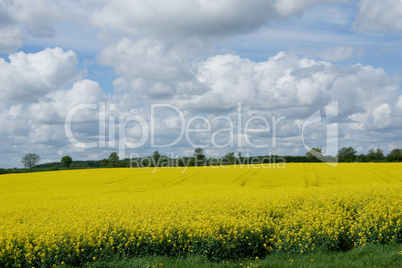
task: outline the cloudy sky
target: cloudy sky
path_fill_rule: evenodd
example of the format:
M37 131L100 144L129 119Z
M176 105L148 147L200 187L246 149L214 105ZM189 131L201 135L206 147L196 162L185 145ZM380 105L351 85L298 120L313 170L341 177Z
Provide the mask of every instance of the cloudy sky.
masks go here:
M353 146L360 154L378 146L387 154L392 148L402 147L402 97L401 93L402 61L402 0L327 0L227 0L223 1L211 0L104 0L100 1L0 0L0 167L21 167L21 156L30 152L39 154L44 162L59 161L65 154L81 160L106 158L112 151L119 151L121 158L134 152L143 157L157 150L166 155L191 155L195 147L203 147L208 157L221 156L230 151L260 155L275 154L304 155L309 147L325 147L336 138L340 147ZM304 122L313 115L319 116L317 122L309 125ZM339 126L336 134L333 127L335 123Z

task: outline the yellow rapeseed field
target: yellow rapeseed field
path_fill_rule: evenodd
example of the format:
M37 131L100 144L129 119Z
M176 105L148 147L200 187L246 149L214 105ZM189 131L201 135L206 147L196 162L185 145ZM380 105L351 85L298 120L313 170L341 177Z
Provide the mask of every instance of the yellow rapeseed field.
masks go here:
M0 175L0 267L47 267L66 264L75 266L113 254L132 256L152 254L183 256L190 254L201 254L215 260L243 257L264 257L267 253L284 252L295 252L302 254L321 248L332 250L347 250L354 247L362 247L370 243L402 242L402 165L390 163L340 164L336 168L323 164L290 164L281 167L241 166L178 168L108 169L79 170Z

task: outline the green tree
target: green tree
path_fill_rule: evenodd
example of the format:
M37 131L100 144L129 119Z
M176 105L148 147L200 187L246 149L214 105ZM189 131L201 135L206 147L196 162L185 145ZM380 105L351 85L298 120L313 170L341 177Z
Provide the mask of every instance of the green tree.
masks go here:
M100 167L103 168L110 167L110 163L109 159L102 159L100 162Z
M71 157L67 155L68 156L64 156L61 160L62 165L63 163L68 169L72 163L72 159Z
M161 162L160 164L161 157L160 153L157 151L156 150L153 154L152 159L154 166L156 167L160 166Z
M204 152L202 148L196 148L195 151L194 155L195 159L195 166L201 165L205 165L206 159L206 155L205 157Z
M402 160L402 150L398 148L394 149L388 154L387 159L388 161L393 162L401 162Z
M374 149L370 149L366 157L367 161L370 162L379 162L383 160L384 159L384 155L382 150L379 148L377 148L376 152Z
M112 152L109 157L108 159L111 167L117 167L118 165L119 157L117 153L116 152Z
M355 162L356 160L356 155L357 151L352 147L345 147L341 149L340 149L338 153L338 161L341 162Z
M356 161L357 162L367 162L367 156L365 154L361 154L357 156Z
M29 168L29 169L31 173L33 167L34 167L38 164L40 160L40 156L36 154L28 153L22 159L22 163L25 165L23 166Z
M313 148L308 152L306 154L308 163L309 162L320 162L319 158L323 159L321 158L323 157L322 153L322 149L318 148Z
M238 164L242 163L242 156L241 152L238 152L238 158L236 159L236 163L240 163Z
M178 160L177 165L181 167L187 166L186 160L182 157L179 157Z
M230 152L228 153L222 158L223 162L223 163L227 164L231 165L229 164L233 164L235 163L235 159L234 152Z

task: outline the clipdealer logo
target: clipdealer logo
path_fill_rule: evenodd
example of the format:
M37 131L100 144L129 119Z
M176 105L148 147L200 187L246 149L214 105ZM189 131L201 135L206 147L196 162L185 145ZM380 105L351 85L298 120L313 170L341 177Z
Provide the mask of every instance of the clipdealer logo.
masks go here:
M150 116L148 120L139 114L125 115L106 115L116 111L116 104L97 103L81 103L71 108L65 118L65 134L70 143L81 149L98 148L118 148L119 155L124 157L127 149L138 149L149 143L151 148L169 148L179 144L184 138L190 146L204 148L210 147L217 148L240 148L244 145L251 148L260 149L272 147L277 148L277 129L281 121L286 119L286 115L272 116L269 121L266 117L259 115L253 115L245 120L242 115L242 104L238 101L236 119L226 116L207 117L198 115L186 118L184 112L177 106L164 103L150 105ZM338 151L338 124L337 120L338 114L338 101L334 101L310 115L302 124L301 134L303 146L308 152L314 150L305 142L305 132L313 124L320 122L326 124L326 144L324 152L314 154L319 160L333 166L337 166L337 157L333 158L329 161L324 155L336 156ZM78 139L72 131L73 117L78 114L88 112L89 109L98 114L98 141L83 142ZM176 114L179 125L179 133L175 140L164 144L156 142L157 130L156 123L156 111L166 109ZM133 142L129 140L132 136L127 136L126 131L130 123L138 124L141 130L139 135L135 135L137 141ZM256 144L250 139L250 134L258 134L259 132L271 138L271 145L267 142ZM201 144L194 141L191 137L191 133L200 133L209 136L208 142ZM212 130L213 122L224 121L228 127ZM226 143L218 143L217 136L222 133L227 133L228 139ZM197 121L202 122L205 128L193 128L192 124ZM253 123L257 122L261 128L252 128Z
M184 112L176 106L171 104L152 104L150 107L150 118L148 121L142 116L136 114L127 116L121 115L111 115L107 116L107 112L114 112L117 107L113 104L106 105L105 101L97 104L93 103L83 103L75 106L69 110L65 118L65 134L70 143L79 148L85 149L94 148L119 148L119 155L124 155L125 149L134 149L139 148L150 142L151 148L169 148L175 146L184 139L190 146L204 148L210 147L219 148L235 147L239 148L244 145L253 148L260 149L270 147L268 142L257 144L250 139L251 134L263 133L272 138L271 146L276 148L276 139L278 124L287 118L283 115L278 117L272 116L269 120L263 116L259 115L255 115L251 116L245 120L242 116L242 107L240 102L238 102L237 109L237 115L235 120L228 116L217 116L212 118L198 115L186 118ZM98 140L89 142L80 141L74 134L72 130L73 120L74 116L86 110L92 110L98 114L98 122L99 126L98 135ZM180 126L178 135L174 141L163 144L156 141L157 132L156 121L156 110L168 109L176 114ZM139 125L142 133L134 138L140 138L135 142L129 141L126 132L129 123L134 123ZM191 137L191 133L201 133L209 136L208 142L201 144L194 141ZM228 141L222 144L218 142L217 136L222 133L228 133ZM225 122L228 127L218 129L213 131L213 123L220 122ZM192 128L193 123L198 121L204 124L205 128ZM262 128L255 128L251 127L257 122Z

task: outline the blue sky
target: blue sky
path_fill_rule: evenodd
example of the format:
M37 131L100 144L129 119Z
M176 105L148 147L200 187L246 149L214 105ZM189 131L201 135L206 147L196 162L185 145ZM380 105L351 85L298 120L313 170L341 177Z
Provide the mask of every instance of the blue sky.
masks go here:
M61 157L68 154L75 159L102 159L117 150L122 158L133 152L145 157L158 149L162 154L191 155L195 145L203 145L207 156L221 156L230 151L266 155L270 153L297 155L303 155L309 147L324 147L329 143L324 122L310 127L303 142L303 123L310 115L334 101L339 103L338 117L339 131L336 135L340 147L354 146L361 154L378 147L386 152L401 146L402 100L401 94L402 60L402 2L397 0L376 1L372 0L344 1L297 0L245 1L235 0L223 2L200 0L163 2L159 1L58 1L38 0L26 2L0 0L0 121L1 167L21 166L21 158L25 153L34 152L42 156L42 162L59 161ZM173 145L157 149L151 142L151 104L173 105L178 110L166 109L156 114L154 131L160 141L171 141L180 136L183 117L194 129L210 129L189 134L190 140L184 136ZM71 110L84 103L93 103L98 109L82 111L76 114L71 123L72 135L80 142L98 142L94 148L82 148L82 144L74 144L66 133L66 118ZM267 130L247 135L252 144L233 142L247 139L238 130L245 127L234 125L231 131L227 129L238 117L239 102L244 122L253 117L267 120L253 120L254 128ZM148 125L146 129L137 121L118 123L119 117L125 118L142 117ZM99 122L101 102L116 108L105 112L105 122ZM145 132L148 138L145 143L134 148L125 146L144 137ZM277 133L273 132L274 116L287 118L278 123ZM105 133L99 132L103 123L106 127ZM225 116L227 120L219 120L220 116ZM254 144L268 145L260 148ZM274 135L277 143L271 142ZM102 139L107 141L102 147Z

